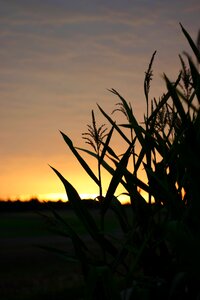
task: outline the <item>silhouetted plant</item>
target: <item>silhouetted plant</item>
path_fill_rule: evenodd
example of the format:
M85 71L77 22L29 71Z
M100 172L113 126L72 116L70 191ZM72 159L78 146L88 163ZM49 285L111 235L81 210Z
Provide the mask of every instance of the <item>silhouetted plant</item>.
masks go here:
M92 109L92 125L87 125L88 128L88 132L82 133L82 136L83 138L86 142L88 144L92 147L95 152L97 156L98 168L99 190L99 196L101 199L103 195L102 193L102 189L101 170L101 164L102 156L103 152L101 150L103 143L104 140L107 136L107 129L104 124L97 128L96 123L94 112Z
M114 89L109 90L120 99L117 109L125 115L128 123L119 125L99 106L100 111L112 127L107 135L104 126L96 127L94 114L92 111L92 126L88 126L89 132L83 136L92 147L94 151L75 147L69 137L62 133L63 138L84 169L100 189L101 200L98 204L101 218L104 223L111 209L119 223L117 235L109 231L103 230L98 221L84 205L78 193L71 184L57 170L52 168L64 184L69 201L88 234L95 243L96 247L91 246L82 237L67 221L55 214L59 227L59 231L66 234L71 239L74 246L75 253L73 257L63 252L66 259L77 261L81 263L86 285L85 294L85 299L124 299L200 299L199 287L200 281L199 271L200 267L200 239L199 235L200 225L200 161L199 157L200 149L200 75L197 67L190 57L187 53L188 68L180 56L182 70L179 74L176 81L172 82L164 75L167 91L159 100L149 101L150 82L152 78L152 68L155 51L145 74L144 91L147 108L143 126L135 118L131 105ZM96 176L78 151L83 151L96 158L98 162L98 168L103 167L112 175L106 194L102 195L100 173ZM123 155L118 156L110 144L114 130L120 138L127 143L127 148ZM120 183L124 186L125 194L130 198L130 206L128 210L121 204L115 195L116 190ZM200 62L200 51L182 25L180 26L198 62ZM147 181L138 177L138 171L141 167L145 170ZM133 170L129 169L128 162L134 154ZM148 195L147 202L140 191L145 191ZM123 132L127 129L131 131L130 137Z

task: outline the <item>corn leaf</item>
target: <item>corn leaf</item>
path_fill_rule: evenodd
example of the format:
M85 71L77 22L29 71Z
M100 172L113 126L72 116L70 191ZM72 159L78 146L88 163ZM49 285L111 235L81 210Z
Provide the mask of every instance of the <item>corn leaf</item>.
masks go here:
M91 169L85 161L79 154L76 150L76 149L73 145L72 141L70 140L68 136L66 136L62 131L61 133L65 141L69 147L72 152L78 160L81 165L92 179L93 179L99 187L100 183L98 179Z
M155 118L157 114L160 110L165 104L167 102L171 95L172 94L168 91L163 97L161 101L159 101L161 102L157 104L155 109L150 116L148 120L148 122L153 121L151 120ZM180 72L178 77L175 83L174 84L174 88L177 87L178 83L180 82L181 76L181 72ZM165 79L165 74L164 77Z
M127 215L122 204L121 203L116 197L113 197L113 199L111 203L111 208L115 213L117 217L120 224L121 228L124 233L127 233L130 228L130 226L128 220Z
M57 175L62 182L66 190L67 196L73 207L74 211L77 215L89 234L103 249L105 248L113 255L115 255L117 251L116 249L111 242L104 237L97 226L92 216L82 202L80 197L76 190L55 168L51 167L53 170Z
M104 145L99 161L100 165L101 163L102 162L107 151L109 151L110 148L112 150L109 146L109 145L112 135L114 128L114 127L113 125L110 131L107 136L105 143L102 145ZM112 152L114 154L113 150Z
M141 146L145 147L144 138L142 134L142 130L132 112L132 111L126 101L116 90L112 89L110 91L114 94L118 96L122 102L130 123L131 124L133 129L134 129L136 135L141 145Z
M182 25L180 22L180 24L181 28L190 45L199 63L200 63L200 52L197 47L188 33Z
M179 98L175 87L169 80L166 75L164 75L167 87L174 104L176 107L177 111L180 116L183 123L186 124L187 119L186 116L183 106Z
M62 258L68 262L75 263L79 263L80 261L78 257L75 257L66 253L66 251L59 249L55 247L47 246L35 245L41 249L49 251L51 251L51 252L60 256L62 256Z
M199 103L200 105L200 75L198 71L193 63L189 57L188 60L189 58L189 62L191 73L194 86L195 92L196 95Z
M98 228L92 216L91 216L86 208L82 202L80 197L76 190L55 168L51 167L56 174L62 182L66 190L67 195L68 197L68 201L70 201L75 212L87 230L91 235L92 237L97 231L98 233Z
M128 144L131 144L130 140L126 137L126 136L121 130L117 124L116 126L116 123L111 119L109 115L107 115L103 109L98 105L98 107L101 112L112 125L121 136Z
M101 163L102 166L112 175L114 173L114 169L109 165L108 164L104 159ZM75 148L86 153L92 156L97 159L98 159L98 157L96 153L91 151L87 149L77 147Z
M124 176L126 180L127 186L126 184L127 190L127 191L131 191L134 186L136 186L145 191L148 193L149 192L149 188L147 184L143 182L143 181L126 169L124 173Z
M117 165L117 167L113 175L111 180L105 197L102 211L105 213L110 205L117 187L121 181L122 178L124 174L125 169L126 169L131 152L133 144L131 144L125 153L120 161Z

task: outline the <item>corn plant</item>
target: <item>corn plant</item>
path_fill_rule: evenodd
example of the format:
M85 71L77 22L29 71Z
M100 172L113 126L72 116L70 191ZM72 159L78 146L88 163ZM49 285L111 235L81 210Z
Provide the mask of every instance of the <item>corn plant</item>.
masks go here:
M118 222L117 235L105 230L92 213L84 204L78 193L69 181L54 168L52 168L64 185L71 206L96 247L90 246L84 239L69 223L54 212L58 231L71 239L74 247L74 255L62 254L70 261L78 261L81 265L85 281L85 299L199 299L200 269L200 161L199 157L200 149L200 75L197 67L200 62L200 54L199 49L183 26L181 28L197 61L197 65L188 54L184 54L186 61L180 55L181 69L175 82L171 82L165 74L166 91L158 100L154 99L150 102L149 95L150 83L153 77L152 67L155 56L154 52L147 70L144 81L144 91L147 108L143 123L138 122L133 113L131 105L114 89L109 90L117 97L119 102L117 109L126 116L126 123L118 124L98 105L99 109L111 127L107 134L104 125L97 128L94 113L92 111L92 125L88 125L88 133L84 133L83 138L92 146L92 150L75 147L69 137L61 132L64 140L88 175L98 185L100 201L95 200L102 222L106 222L109 211L113 212ZM110 146L114 132L128 145L125 151L121 156ZM120 203L116 195L116 190L119 185L123 186L125 193L129 197L130 203L128 209ZM107 191L103 196L101 181L101 168L105 169L112 176ZM81 155L81 151L97 159L98 171L96 175ZM139 179L138 170L144 169L147 180ZM133 170L129 168L129 160L133 157ZM141 191L145 191L148 196L147 202ZM127 128L131 134L126 133Z
M97 129L96 122L94 112L92 109L92 125L87 125L88 129L88 132L81 133L83 138L86 142L88 144L92 147L95 152L97 156L98 168L99 190L99 195L100 199L101 199L103 195L102 193L102 189L101 170L101 159L102 161L104 154L105 156L105 151L103 152L101 152L101 148L103 143L103 140L106 138L107 134L106 135L107 128L105 128L105 124L102 125L98 128Z

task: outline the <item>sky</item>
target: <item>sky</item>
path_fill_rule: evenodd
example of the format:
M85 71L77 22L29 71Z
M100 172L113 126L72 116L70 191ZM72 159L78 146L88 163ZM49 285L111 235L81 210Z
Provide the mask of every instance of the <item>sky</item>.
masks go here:
M97 103L109 114L115 109L118 99L107 90L114 88L131 104L138 121L142 122L145 109L145 100L143 90L144 75L153 52L157 50L153 68L154 77L151 86L151 97L160 97L165 90L165 84L163 80L163 72L171 79L175 79L180 67L178 54L189 49L187 42L181 31L179 21L184 26L195 41L199 28L200 2L196 0L185 1L171 0L165 1L141 0L136 1L125 0L121 1L117 0L43 0L0 0L0 162L1 166L0 179L0 199L28 199L32 197L57 199L62 197L65 192L62 184L51 169L49 164L59 170L62 174L77 190L81 196L88 197L98 194L98 188L82 169L60 135L61 130L72 139L75 146L88 148L82 137L82 133L87 131L87 124L91 124L91 110L94 110L98 124L106 123L97 107ZM88 156L83 156L95 171L97 164ZM116 153L122 151L120 142L116 137L115 144ZM104 192L108 181L107 174L104 174L105 181ZM116 119L121 116L115 114Z

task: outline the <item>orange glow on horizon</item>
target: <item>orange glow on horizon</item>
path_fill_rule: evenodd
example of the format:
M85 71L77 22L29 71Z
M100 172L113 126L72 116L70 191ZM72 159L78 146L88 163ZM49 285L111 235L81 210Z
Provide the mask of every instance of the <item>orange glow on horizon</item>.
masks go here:
M0 198L13 201L18 200L23 201L27 201L31 199L37 199L42 202L43 201L59 201L57 200L67 201L68 199L66 194L65 189L61 181L50 171L50 176L45 180L39 180L39 184L33 189L37 192L29 192L29 186L27 181L26 183L26 179L24 176L25 188L21 188L24 190L22 194L13 193L9 195L5 195ZM95 199L99 194L99 187L86 175L85 177L83 170L78 168L73 168L73 164L71 161L70 167L73 171L70 172L70 175L59 166L57 168L63 175L73 186L76 190L82 199ZM129 197L123 193L127 193L121 183L116 190L115 195L120 202L124 204L129 202ZM103 170L103 196L105 196L111 180L111 176ZM144 172L140 172L140 179L146 183L146 180ZM35 171L32 178L33 179L29 181L35 182L35 176L36 178ZM146 195L143 195L143 191L141 191L142 196L147 199ZM15 180L16 186L17 188L17 183ZM13 192L15 187L13 186Z
M13 196L8 199L9 200L14 201L18 200L23 201L28 201L32 199L37 199L41 202L46 201L55 201L55 202L60 200L66 202L64 201L68 201L68 199L66 193L46 193L42 194L34 195L27 194L23 194L19 196ZM80 198L83 199L94 199L99 195L97 194L81 193L83 194L79 194ZM119 195L117 195L118 200L123 204L129 203L129 197L125 195L121 194Z
M47 200L56 201L60 200L64 201L68 201L67 195L64 193L49 193L45 194L41 194L37 196L38 200L43 201ZM99 195L97 194L82 193L81 195L80 193L80 198L83 199L94 199ZM125 195L121 195L117 196L118 200L123 204L125 204L129 202L129 197Z

